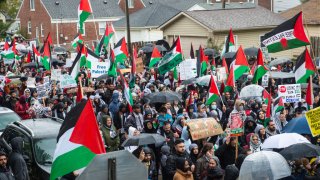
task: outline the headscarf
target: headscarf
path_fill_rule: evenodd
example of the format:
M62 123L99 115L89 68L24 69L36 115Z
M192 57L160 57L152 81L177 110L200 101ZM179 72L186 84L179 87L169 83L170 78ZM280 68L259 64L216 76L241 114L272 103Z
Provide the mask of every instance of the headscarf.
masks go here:
M250 148L253 153L255 152L259 152L260 151L260 147L261 143L259 136L257 134L255 135L258 139L258 143L256 145L253 141L253 137L254 135L252 132L252 135L250 137Z

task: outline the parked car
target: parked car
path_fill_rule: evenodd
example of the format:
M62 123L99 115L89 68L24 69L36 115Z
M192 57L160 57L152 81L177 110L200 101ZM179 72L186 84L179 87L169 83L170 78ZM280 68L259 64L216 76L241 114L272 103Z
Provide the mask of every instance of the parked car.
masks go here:
M10 109L5 107L0 107L0 136L2 132L3 132L7 125L13 122L21 120L20 116Z
M57 142L56 139L59 132L60 127L62 123L62 120L53 118L47 118L43 119L30 119L21 121L17 121L12 123L8 125L2 134L0 138L0 144L3 150L10 154L11 150L10 141L15 137L22 137L24 140L23 152L23 156L27 164L29 172L30 179L35 180L49 180L53 157Z

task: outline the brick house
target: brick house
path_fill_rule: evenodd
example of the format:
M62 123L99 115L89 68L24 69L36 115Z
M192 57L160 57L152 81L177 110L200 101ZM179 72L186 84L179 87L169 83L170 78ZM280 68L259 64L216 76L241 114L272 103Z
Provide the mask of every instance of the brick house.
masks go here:
M28 34L28 38L31 39L38 38L41 43L50 31L54 44L59 45L69 45L77 33L78 30L77 25L78 21L77 12L79 0L55 0L57 1L49 0L23 0L17 14L17 19L20 23L20 29ZM85 23L84 28L85 32L83 36L84 40L90 43L90 41L100 39L104 32L106 22L113 22L118 20L124 16L124 12L121 10L116 1L112 0L95 0L90 2L93 12L94 20L92 14Z

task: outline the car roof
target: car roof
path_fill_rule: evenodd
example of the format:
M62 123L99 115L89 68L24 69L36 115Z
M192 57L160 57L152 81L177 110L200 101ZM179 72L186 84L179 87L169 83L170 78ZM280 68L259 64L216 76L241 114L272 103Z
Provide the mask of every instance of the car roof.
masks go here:
M3 113L14 112L10 109L5 107L0 107L0 114Z
M43 118L41 119L31 119L19 121L12 123L17 126L18 126L27 132L32 136L35 138L50 137L57 137L58 134L61 126L61 122L48 118Z

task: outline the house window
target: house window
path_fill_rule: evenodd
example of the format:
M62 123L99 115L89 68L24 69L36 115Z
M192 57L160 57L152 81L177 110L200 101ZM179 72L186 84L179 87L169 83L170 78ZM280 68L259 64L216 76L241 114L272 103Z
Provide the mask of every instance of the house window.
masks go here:
M31 29L32 31L31 26L32 28L31 24L31 21L28 21L28 34L31 34L32 33Z
M40 28L36 27L36 38L39 38L39 29Z
M30 10L33 11L35 10L35 4L34 0L30 0Z
M104 22L99 22L99 35L104 35L105 29L106 27L106 23Z
M43 24L41 24L40 27L40 31L41 37L44 37L44 33Z
M130 8L134 8L134 0L128 0L128 7Z
M85 23L83 23L83 34L80 35L85 36L85 31L86 33L85 27ZM81 32L79 31L80 27L78 23L77 22L77 32Z

